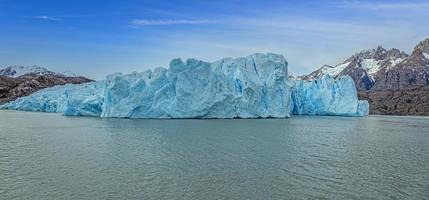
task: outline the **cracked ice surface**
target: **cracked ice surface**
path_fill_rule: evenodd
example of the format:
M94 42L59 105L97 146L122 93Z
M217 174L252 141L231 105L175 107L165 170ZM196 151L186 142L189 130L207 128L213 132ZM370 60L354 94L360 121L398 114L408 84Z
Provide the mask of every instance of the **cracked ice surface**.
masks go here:
M100 116L101 112L101 107L103 100L103 93L105 85L105 81L101 81L97 82L87 83L77 85L69 84L61 86L56 86L44 89L34 93L29 96L23 97L2 106L3 108L16 110L46 112L56 112L66 114L64 115Z
M369 105L367 101L358 100L356 89L353 79L349 76L340 77L337 81L327 74L321 78L308 82L300 80L295 82L295 85L293 89L292 96L294 104L293 109L293 115L332 115L355 116L364 116L368 115Z
M246 57L233 59L227 58L211 63L193 59L189 59L185 62L179 59L172 60L169 69L158 68L140 73L133 73L124 75L119 73L107 76L106 80L86 84L58 86L42 90L31 95L6 104L2 108L29 111L58 112L67 115L74 115L129 118L229 118L288 117L293 114L362 116L368 114L368 106L366 102L358 101L353 81L350 77L343 78L336 80L328 76L315 82L305 83L301 81L294 82L287 79L287 63L283 56L276 54L268 53L266 54L254 54Z

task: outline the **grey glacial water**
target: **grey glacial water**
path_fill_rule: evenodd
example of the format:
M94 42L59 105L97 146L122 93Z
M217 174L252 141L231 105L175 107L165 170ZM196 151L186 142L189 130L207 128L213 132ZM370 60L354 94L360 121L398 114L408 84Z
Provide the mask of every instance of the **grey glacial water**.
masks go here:
M364 118L326 117L294 117L289 119L221 120L142 120L66 117L56 114L0 111L0 199L429 199L429 118L419 117L403 117L371 116Z

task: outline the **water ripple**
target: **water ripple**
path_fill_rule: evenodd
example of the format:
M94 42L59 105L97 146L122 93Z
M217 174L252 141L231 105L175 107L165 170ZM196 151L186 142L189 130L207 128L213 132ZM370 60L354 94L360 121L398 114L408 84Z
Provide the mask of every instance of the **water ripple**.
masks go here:
M372 116L365 118L318 117L297 117L288 119L234 120L138 120L68 117L52 114L0 111L0 199L429 199L429 118Z

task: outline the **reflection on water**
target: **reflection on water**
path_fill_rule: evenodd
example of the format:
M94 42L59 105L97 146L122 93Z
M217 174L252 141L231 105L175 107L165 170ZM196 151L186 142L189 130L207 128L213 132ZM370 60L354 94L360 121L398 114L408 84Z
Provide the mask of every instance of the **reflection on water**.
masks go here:
M285 119L229 120L142 120L65 117L55 114L0 111L0 199L201 199L288 199L292 198L345 199L429 199L429 119L420 117L398 117L372 116L365 118L325 117L297 117Z

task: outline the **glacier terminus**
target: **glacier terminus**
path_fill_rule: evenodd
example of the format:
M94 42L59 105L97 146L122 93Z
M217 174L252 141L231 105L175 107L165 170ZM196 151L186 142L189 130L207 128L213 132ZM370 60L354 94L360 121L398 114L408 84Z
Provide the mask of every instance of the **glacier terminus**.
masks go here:
M119 73L107 76L105 80L76 85L71 84L44 89L6 104L0 108L4 109L62 113L68 116L86 116L128 118L271 118L284 118L293 115L324 115L363 116L368 115L369 106L367 101L359 101L353 79L347 76L336 79L327 75L313 81L293 80L288 79L288 63L282 55L270 53L263 54L257 53L246 57L238 58L227 58L210 63L194 59L189 59L185 62L180 59L173 59L170 63L169 68L157 68L140 73L123 74Z

